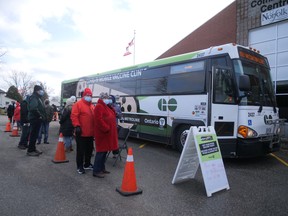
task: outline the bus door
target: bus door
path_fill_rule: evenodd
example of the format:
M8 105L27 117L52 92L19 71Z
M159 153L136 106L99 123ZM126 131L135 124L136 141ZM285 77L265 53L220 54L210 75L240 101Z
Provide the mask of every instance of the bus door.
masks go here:
M211 105L211 114L210 118L211 120L211 124L215 129L218 139L225 139L229 143L228 139L235 139L237 135L238 110L238 106L236 102L236 87L233 76L231 68L224 66L212 66L212 84Z

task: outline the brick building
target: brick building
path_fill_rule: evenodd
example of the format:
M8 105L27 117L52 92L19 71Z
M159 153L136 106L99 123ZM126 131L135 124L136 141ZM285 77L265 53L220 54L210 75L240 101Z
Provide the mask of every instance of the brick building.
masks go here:
M250 46L259 50L262 54L268 58L271 69L271 76L274 83L274 88L276 93L278 106L280 109L280 117L288 119L288 0L236 0L216 15L186 37L180 41L157 58L158 59L194 51L214 46L232 42L246 46Z

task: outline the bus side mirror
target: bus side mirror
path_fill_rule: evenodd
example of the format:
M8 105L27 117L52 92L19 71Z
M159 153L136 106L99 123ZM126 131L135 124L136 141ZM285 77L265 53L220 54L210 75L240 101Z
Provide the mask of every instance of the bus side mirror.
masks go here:
M247 92L251 90L250 79L248 75L240 75L239 78L239 90L242 91Z

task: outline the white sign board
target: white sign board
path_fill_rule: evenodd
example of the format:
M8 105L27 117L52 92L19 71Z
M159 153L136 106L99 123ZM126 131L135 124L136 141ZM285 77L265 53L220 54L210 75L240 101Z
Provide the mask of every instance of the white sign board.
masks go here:
M210 197L214 193L221 190L230 188L228 182L223 162L221 153L216 134L214 128L210 126L211 127L193 127L193 133L199 159L201 169L205 185L207 196Z
M190 178L194 178L198 167L200 162L201 171L204 181L206 192L208 197L212 196L212 193L225 189L230 189L227 178L226 173L224 166L220 149L215 131L213 127L191 127L188 134L177 168L174 176L172 182L172 184L189 179ZM195 146L194 148L191 146Z
M262 26L265 25L272 23L273 23L287 19L288 19L288 5L285 6L271 10L268 11L261 14L261 24Z
M194 142L193 131L191 126L188 132L184 147L183 148L182 153L173 178L172 183L173 184L185 181L189 179L193 179L195 177L197 170L199 166L199 161L196 148Z

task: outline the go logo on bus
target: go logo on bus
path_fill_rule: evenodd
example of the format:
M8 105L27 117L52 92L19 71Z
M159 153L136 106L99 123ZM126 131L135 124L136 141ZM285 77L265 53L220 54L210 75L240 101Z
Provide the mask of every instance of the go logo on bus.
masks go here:
M159 110L163 111L167 111L167 107L168 109L168 110L172 112L176 110L177 108L177 101L173 98L169 99L167 104L167 100L163 98L158 101L158 106Z

